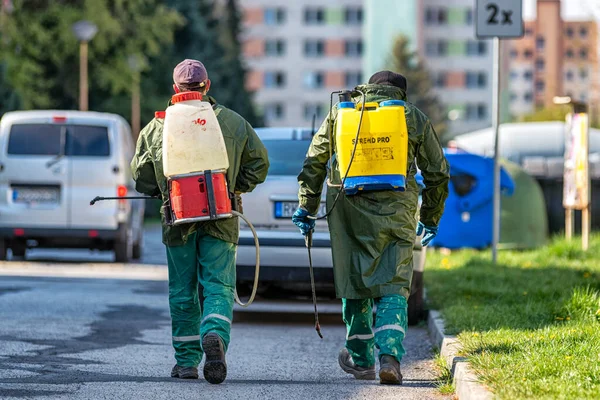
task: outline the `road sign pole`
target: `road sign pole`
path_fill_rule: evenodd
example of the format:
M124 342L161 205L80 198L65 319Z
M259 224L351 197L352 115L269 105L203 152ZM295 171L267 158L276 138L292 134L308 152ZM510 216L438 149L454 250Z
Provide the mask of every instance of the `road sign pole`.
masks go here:
M500 160L499 137L500 115L500 67L501 63L500 44L500 39L496 36L493 40L493 109L492 123L494 132L494 171L493 194L493 225L492 248L492 253L493 263L497 262L498 245L500 236L500 205L501 201L500 184Z

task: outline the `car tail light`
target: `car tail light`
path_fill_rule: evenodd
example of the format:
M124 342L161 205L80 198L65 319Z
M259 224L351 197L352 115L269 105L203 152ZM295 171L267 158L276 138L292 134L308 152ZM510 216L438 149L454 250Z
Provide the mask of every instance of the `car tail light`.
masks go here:
M14 235L17 236L21 237L25 235L25 233L24 229L20 228L16 228L18 229L14 229Z
M65 123L67 120L67 118L63 116L54 116L53 118L53 122L56 123Z
M117 187L117 196L120 197L126 197L127 195L128 190L126 186L122 185L121 185Z
M88 233L88 237L93 238L97 238L98 236L98 231L96 230L89 230Z

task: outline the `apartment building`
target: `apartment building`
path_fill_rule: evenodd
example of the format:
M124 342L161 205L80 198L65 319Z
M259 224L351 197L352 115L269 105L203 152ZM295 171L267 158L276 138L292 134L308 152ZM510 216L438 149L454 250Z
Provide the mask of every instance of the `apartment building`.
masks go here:
M490 126L492 114L492 66L493 60L492 43L488 40L477 40L475 36L474 0L404 0L382 7L382 0L366 0L365 27L365 46L369 58L365 60L365 71L369 73L384 66L386 60L389 56L394 37L401 34L409 38L430 71L438 96L447 109L449 120L449 134L453 135L472 131ZM382 47L381 40L388 46ZM390 20L396 23L390 24Z
M567 95L578 101L589 103L593 111L597 113L600 105L600 81L598 24L590 14L589 20L565 21L561 15L561 0L537 0L537 19L526 21L524 38L511 41L510 56L510 81L511 113L515 116L532 113L537 109L553 106L553 97Z
M247 78L247 87L256 92L255 100L264 115L267 126L310 126L313 116L317 114L317 124L321 123L328 111L330 92L351 87L363 82L362 66L363 48L362 32L363 16L363 0L304 0L300 1L278 0L240 0L244 15L243 48L246 62L250 71Z

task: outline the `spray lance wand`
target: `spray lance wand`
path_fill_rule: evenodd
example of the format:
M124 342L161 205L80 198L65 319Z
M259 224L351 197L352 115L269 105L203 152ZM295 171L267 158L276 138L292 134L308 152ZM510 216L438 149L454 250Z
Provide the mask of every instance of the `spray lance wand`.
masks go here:
M333 202L331 209L326 212L326 214L320 217L308 216L309 219L319 220L327 218L331 213L335 207L343 190L344 185L354 159L356 151L365 108L366 97L363 91L356 89L362 96L362 107L353 149L348 167L340 185L334 185L331 180L331 168L328 169L329 176L327 180L328 187L335 187L340 188ZM305 243L308 250L309 269L315 318L315 329L322 340L323 338L319 321L318 316L316 292L314 277L314 271L312 259L313 230L310 230L305 237ZM332 117L333 111L333 95L339 94L340 101L351 101L351 91L336 91L331 93L330 102L330 112L328 120L328 127L329 149L330 155L329 159L331 163L333 156L333 144L332 129L333 121ZM314 136L315 129L314 128L315 118L313 118L313 127L312 131Z

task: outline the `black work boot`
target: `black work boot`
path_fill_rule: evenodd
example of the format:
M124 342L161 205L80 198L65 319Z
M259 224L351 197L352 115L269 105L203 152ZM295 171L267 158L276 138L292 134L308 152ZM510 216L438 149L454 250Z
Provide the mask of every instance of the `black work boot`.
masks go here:
M198 369L195 367L184 367L177 365L175 365L172 370L171 375L171 377L175 378L186 379L198 379Z
M375 366L369 367L361 367L355 364L351 356L346 348L343 348L339 353L338 361L341 368L347 373L353 375L356 379L361 380L375 380L376 378Z
M202 340L202 347L206 357L203 371L205 380L212 384L219 384L223 382L227 375L227 367L225 359L225 354L223 341L219 335L214 333L207 333Z
M383 355L380 359L380 368L379 375L381 384L398 385L402 385L402 375L400 369L400 364L395 357L388 355Z

